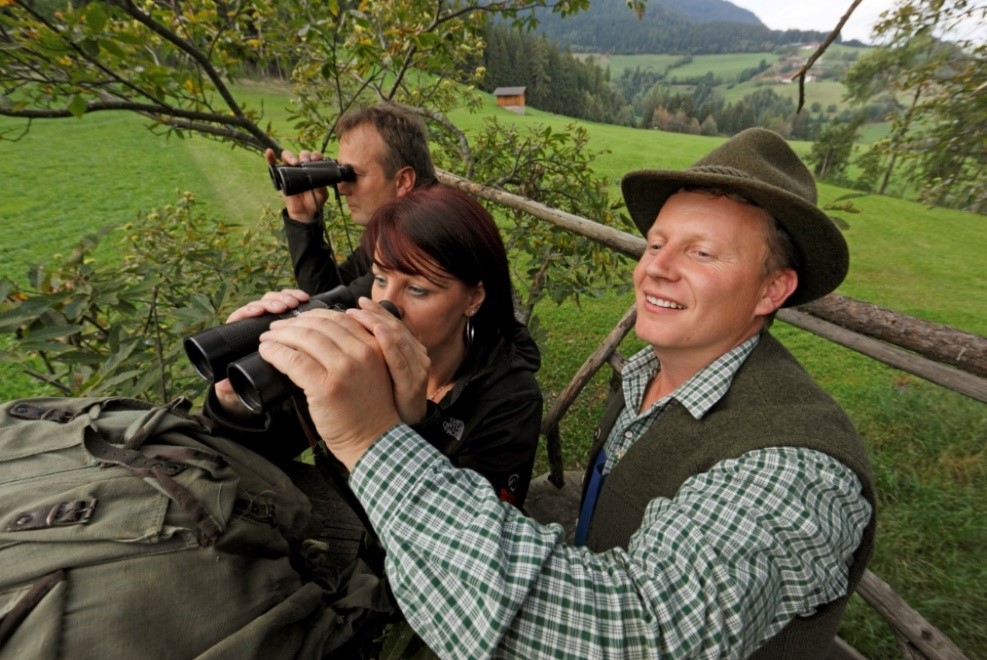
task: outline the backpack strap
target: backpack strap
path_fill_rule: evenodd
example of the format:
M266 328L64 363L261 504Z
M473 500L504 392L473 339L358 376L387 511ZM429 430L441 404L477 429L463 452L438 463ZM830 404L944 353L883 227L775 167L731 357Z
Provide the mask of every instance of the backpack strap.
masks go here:
M29 421L40 420L51 421L61 424L67 423L72 420L80 414L71 411L59 409L43 407L23 402L17 402L8 410L11 417Z
M199 529L199 544L204 547L214 544L223 531L223 527L202 505L191 492L172 478L186 469L188 465L162 457L150 457L137 451L106 442L95 427L89 426L84 430L83 441L85 447L90 454L108 464L122 465L129 468L141 477L151 477L156 479L171 499L186 513Z
M59 502L54 505L45 505L33 510L20 511L8 524L4 531L9 532L26 531L84 524L89 522L95 511L98 498L88 498L86 499L70 500Z
M59 569L42 577L32 585L31 589L18 600L16 604L0 618L0 647L1 649L27 616L44 597L48 592L65 579L66 575L65 570Z
M96 427L90 426L83 431L83 443L87 451L94 457L105 463L125 466L137 471L150 472L154 470L158 470L169 476L175 476L185 470L188 465L161 457L151 457L133 449L124 446L111 444L103 439Z

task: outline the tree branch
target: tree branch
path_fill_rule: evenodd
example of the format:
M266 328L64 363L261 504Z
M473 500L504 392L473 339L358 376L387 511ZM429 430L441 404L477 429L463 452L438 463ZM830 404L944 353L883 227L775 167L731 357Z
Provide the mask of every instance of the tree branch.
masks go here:
M821 57L831 44L835 41L846 22L863 0L854 0L852 4L826 39L809 58L804 66L795 74L790 78L793 80L797 77L799 81L799 97L796 114L800 112L804 106L805 98L805 78L811 68L817 60Z
M222 78L207 56L178 35L139 10L131 0L114 0L114 4L118 6L125 12L150 30L192 58L203 72L207 75L217 91L235 117L243 123L237 123L263 144L267 135L252 121L248 118L239 105Z

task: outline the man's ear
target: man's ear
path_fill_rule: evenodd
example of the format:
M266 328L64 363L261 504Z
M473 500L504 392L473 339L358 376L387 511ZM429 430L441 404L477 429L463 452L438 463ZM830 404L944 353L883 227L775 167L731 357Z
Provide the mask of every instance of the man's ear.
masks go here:
M406 195L414 189L416 181L416 174L414 168L410 166L405 166L399 169L395 177L396 187L396 195L399 197Z
M785 301L796 290L798 283L798 276L794 269L784 268L775 271L765 285L755 313L758 316L766 316L774 312L782 306Z

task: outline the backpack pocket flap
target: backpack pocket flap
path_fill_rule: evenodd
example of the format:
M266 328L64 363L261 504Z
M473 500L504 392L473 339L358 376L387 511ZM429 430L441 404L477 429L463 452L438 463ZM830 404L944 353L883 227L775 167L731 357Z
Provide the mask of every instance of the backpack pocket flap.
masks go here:
M62 451L81 446L82 431L86 423L79 421L71 428L49 421L26 424L20 423L19 428L12 432L4 430L3 426L10 423L5 420L0 422L0 482L23 476L26 468L30 472L30 463L25 463L25 459ZM71 457L71 461L78 465L78 457Z
M71 541L103 541L128 543L154 541L160 537L169 502L168 498L145 481L122 468L77 470L71 475L50 475L29 485L22 482L16 488L0 487L0 548L33 541L46 542Z

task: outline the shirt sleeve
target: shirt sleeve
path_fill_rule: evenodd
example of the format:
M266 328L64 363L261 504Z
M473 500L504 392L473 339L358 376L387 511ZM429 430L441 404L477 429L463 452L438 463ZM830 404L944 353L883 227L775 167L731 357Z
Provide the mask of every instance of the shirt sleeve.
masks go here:
M387 571L394 593L413 628L439 655L460 657L557 655L562 649L569 657L644 656L649 657L746 656L793 619L845 594L849 563L871 514L855 474L830 456L810 450L785 447L760 450L723 462L685 482L674 499L653 499L627 548L598 553L566 545L561 525L542 526L499 501L479 474L454 468L447 459L407 427L400 424L382 437L358 462L349 482L366 509L387 553Z

